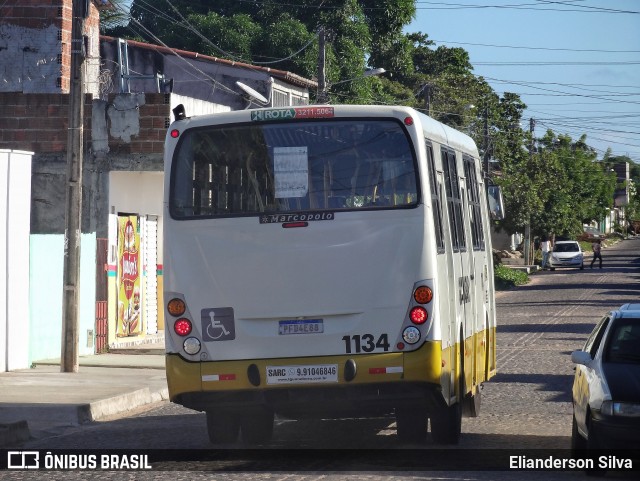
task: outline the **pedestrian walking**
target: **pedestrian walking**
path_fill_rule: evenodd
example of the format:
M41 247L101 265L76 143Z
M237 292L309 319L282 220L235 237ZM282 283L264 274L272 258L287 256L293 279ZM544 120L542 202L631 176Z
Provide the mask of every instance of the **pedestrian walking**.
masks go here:
M592 245L593 255L592 261L590 267L593 268L594 263L598 258L599 260L599 268L602 268L601 242L601 240L597 239Z
M540 244L540 246L542 254L542 259L541 266L543 270L547 270L547 265L549 256L551 249L551 244L548 238L546 237L545 237Z

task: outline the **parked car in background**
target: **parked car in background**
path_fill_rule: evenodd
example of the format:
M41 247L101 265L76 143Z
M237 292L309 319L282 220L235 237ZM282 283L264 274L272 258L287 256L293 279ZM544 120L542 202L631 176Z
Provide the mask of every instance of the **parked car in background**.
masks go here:
M592 241L600 239L600 240L604 240L607 236L602 232L600 232L597 228L590 226L584 226L582 234L578 238L578 240L583 241Z
M596 326L581 350L572 352L571 359L576 365L576 369L572 391L573 405L572 450L593 449L640 449L640 304L624 304L619 310L609 312Z
M584 254L578 242L574 240L562 240L555 243L548 259L548 266L552 271L560 267L570 267L584 269L584 264L583 262Z

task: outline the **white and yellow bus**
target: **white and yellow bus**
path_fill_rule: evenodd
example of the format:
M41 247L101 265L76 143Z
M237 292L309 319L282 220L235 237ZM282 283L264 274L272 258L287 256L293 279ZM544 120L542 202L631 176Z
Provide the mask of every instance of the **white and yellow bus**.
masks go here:
M462 415L478 415L481 383L495 374L495 302L488 205L478 152L472 139L408 107L325 105L250 110L186 118L182 115L170 126L166 140L164 239L167 379L171 401L206 413L209 438L214 443L242 441L249 444L269 442L273 434L274 415L291 418L395 415L398 437L403 441L419 442L427 438L429 419L435 443L457 443L461 430Z

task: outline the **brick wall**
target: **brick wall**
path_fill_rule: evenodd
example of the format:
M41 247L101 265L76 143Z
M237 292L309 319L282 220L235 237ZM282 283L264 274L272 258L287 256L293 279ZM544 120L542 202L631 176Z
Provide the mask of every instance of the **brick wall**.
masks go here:
M0 3L0 81L0 91L7 92L42 93L69 92L70 83L72 9L72 0L6 0ZM87 60L99 56L99 13L95 5L91 4L90 16L85 20L85 34L89 39L89 51ZM86 74L92 78L97 77L97 63L89 61L88 66L94 67ZM97 92L96 87L86 91Z
M31 151L38 154L61 153L66 151L67 133L69 109L68 102L69 96L65 94L20 94L0 92L0 148ZM108 139L108 152L127 154L162 154L166 132L166 123L170 117L169 97L164 94L144 94L144 102L132 112L137 117L140 127L137 134L125 139L112 135L112 120L106 119L106 131L92 132L92 115L93 103L90 95L85 96L85 112L84 130L85 152L89 146L93 137ZM111 105L115 96L112 96L106 105Z
M109 107L114 105L116 96L131 96L137 98L143 95L144 101L133 112L137 118L126 121L132 123L138 122L139 128L138 133L130 138L121 138L115 134L117 121L114 110L107 108L108 147L110 153L131 154L162 154L164 149L164 142L170 118L170 95L154 93L146 93L144 94L123 94L111 95L107 102Z

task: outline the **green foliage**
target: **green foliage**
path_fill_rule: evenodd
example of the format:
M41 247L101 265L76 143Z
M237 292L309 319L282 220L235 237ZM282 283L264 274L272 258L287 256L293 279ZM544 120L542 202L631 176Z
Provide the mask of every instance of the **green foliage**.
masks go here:
M501 264L497 264L494 269L495 283L496 290L505 290L517 286L525 284L529 282L529 277L527 273L513 269L512 269Z
M282 2L278 0L265 0L258 2L227 0L173 0L170 4L161 0L153 4L157 11L150 10L148 1L133 0L131 11L132 18L163 42L175 48L190 50L248 63L263 64L292 56L317 36L320 25L327 32L326 53L327 64L326 73L329 84L361 76L375 52L403 44L402 28L410 22L416 12L414 0L324 0L319 6L316 0L298 0L294 2ZM378 94L385 98L392 98L394 89L384 90L373 78L356 82L341 83L330 90L331 101L342 103L370 103L378 100ZM288 70L309 78L316 77L318 46L316 42L290 59L267 65L280 70ZM405 53L405 62L397 65L410 70L409 55ZM146 35L146 41L156 42L152 35ZM106 33L117 33L106 28Z
M505 198L507 218L502 225L510 232L522 231L527 223L531 225L532 235L554 234L575 237L581 233L583 224L595 219L601 219L612 206L615 186L615 177L602 164L597 162L595 152L586 145L584 136L575 142L567 135L556 135L553 131L549 131L536 143L529 137L530 151L520 150L520 155L503 163L503 176L499 182L503 186Z
M318 27L322 26L327 33L326 52L326 74L329 86L330 103L397 104L425 110L427 94L430 115L441 122L467 133L476 141L482 157L497 159L499 167L490 175L491 181L503 188L506 218L497 225L508 233L523 232L525 224L531 226L532 235L578 235L584 223L601 219L612 206L616 180L607 167L615 162L629 161L632 181L640 182L640 168L627 158L614 157L608 151L600 163L584 136L578 139L548 131L538 139L522 126L522 116L526 106L517 94L506 92L500 98L483 78L474 75L468 52L458 47L436 46L424 32L402 32L416 14L415 0L298 0L291 2L276 0L248 1L226 0L178 0L153 2L133 0L131 11L133 31L155 44L158 39L173 47L290 71L310 79L317 76ZM121 21L108 20L104 11L102 27L105 33L118 36L133 35ZM628 218L640 220L640 191L630 184L631 200L627 210ZM383 67L389 72L383 77L360 77L365 67Z

